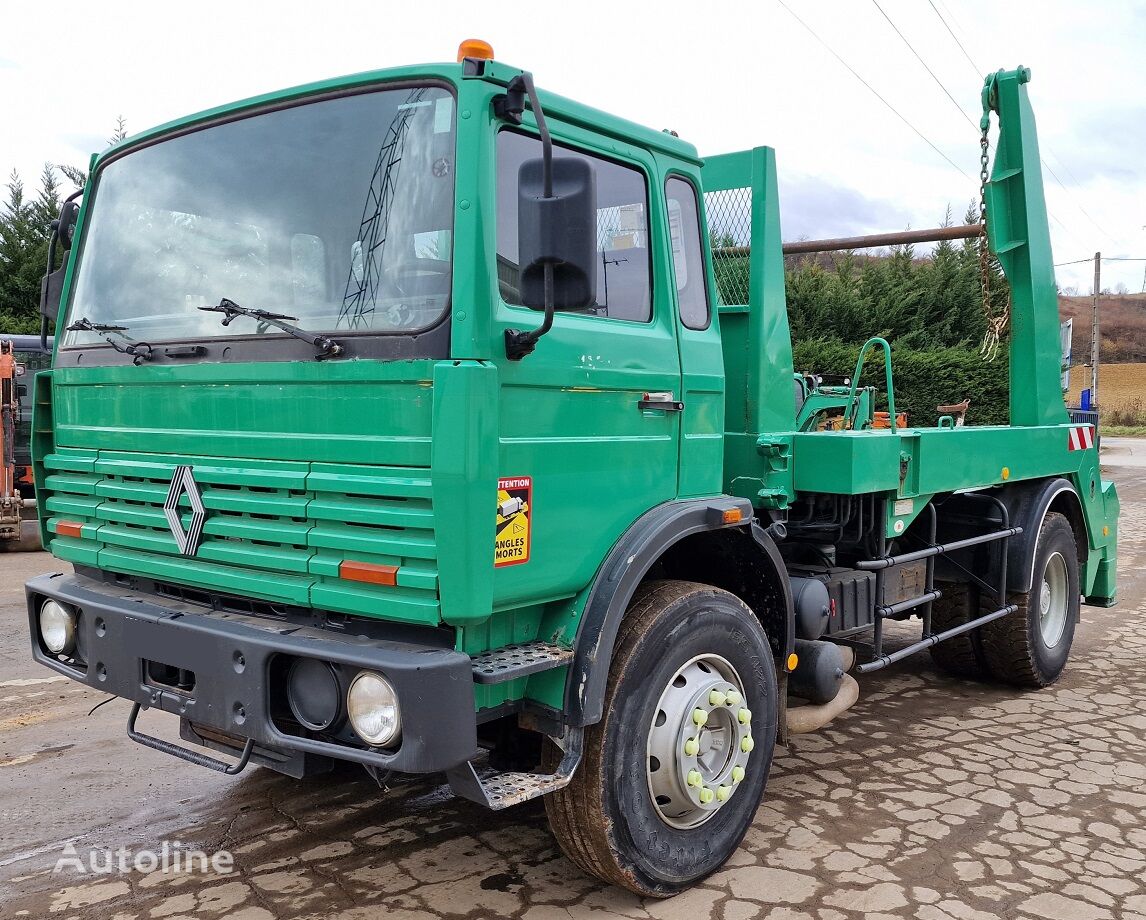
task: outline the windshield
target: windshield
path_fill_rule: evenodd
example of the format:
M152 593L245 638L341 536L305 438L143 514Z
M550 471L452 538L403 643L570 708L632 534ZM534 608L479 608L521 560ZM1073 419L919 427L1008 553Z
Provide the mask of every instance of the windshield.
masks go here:
M416 86L337 97L261 113L156 143L109 163L98 175L66 323L115 324L130 341L165 341L242 336L282 336L284 332L242 315L224 327L219 313L199 311L226 298L247 307L289 315L308 331L409 334L435 326L447 308L450 294L454 171L454 99L447 89L434 86ZM93 330L66 331L64 346L104 344Z

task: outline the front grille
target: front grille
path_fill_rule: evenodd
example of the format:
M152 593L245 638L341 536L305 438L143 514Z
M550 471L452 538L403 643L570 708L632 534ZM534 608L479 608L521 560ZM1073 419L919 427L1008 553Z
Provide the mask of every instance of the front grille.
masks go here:
M153 577L193 588L419 623L438 622L437 559L429 469L187 457L59 448L44 458L43 506L49 532L59 519L83 523L80 537L53 536L50 549L60 558L110 571ZM176 467L190 465L207 513L202 541L193 557L181 556L162 509ZM387 587L340 580L339 567L344 559L398 566L397 586ZM184 494L179 508L185 530L190 526L191 505Z

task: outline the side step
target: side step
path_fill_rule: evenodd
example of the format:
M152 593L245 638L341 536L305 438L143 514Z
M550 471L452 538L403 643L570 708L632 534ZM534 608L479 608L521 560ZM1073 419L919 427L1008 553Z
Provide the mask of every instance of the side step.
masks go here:
M509 645L488 651L472 657L473 678L477 684L497 684L568 664L573 658L573 651L558 645L538 640L533 642Z
M570 782L582 756L583 730L579 728L570 728L563 739L551 738L564 752L556 773L550 774L515 772L491 773L484 776L479 774L471 760L450 769L447 774L452 791L456 795L495 810L507 808L564 788Z

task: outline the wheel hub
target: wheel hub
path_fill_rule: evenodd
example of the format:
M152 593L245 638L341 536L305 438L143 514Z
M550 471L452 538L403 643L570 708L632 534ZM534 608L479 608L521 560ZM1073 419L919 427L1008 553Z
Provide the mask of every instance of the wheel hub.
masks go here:
M751 712L746 708L742 681L728 660L716 655L700 655L681 666L660 696L647 739L647 783L659 816L670 826L689 829L705 822L728 801L745 776L754 742L751 732Z
M1066 624L1069 603L1068 569L1064 557L1056 552L1048 557L1042 578L1039 602L1039 627L1044 644L1049 648L1055 647L1062 637Z

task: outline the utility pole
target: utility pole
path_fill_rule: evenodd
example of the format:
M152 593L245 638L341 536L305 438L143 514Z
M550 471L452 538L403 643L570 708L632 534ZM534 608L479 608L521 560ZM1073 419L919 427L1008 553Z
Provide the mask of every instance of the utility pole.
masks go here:
M1100 287L1101 253L1096 251L1094 258L1094 276L1092 296L1091 363L1091 407L1096 410L1098 405L1097 391L1099 356L1099 325L1098 302Z

